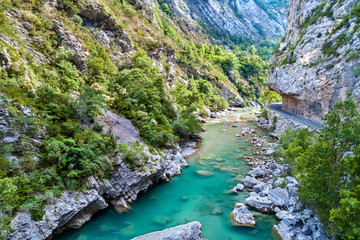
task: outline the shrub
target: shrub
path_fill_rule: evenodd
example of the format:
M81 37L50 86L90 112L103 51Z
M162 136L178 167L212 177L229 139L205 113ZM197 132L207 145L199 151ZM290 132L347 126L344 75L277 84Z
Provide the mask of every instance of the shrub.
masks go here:
M325 68L327 70L328 70L334 67L334 64L328 64L330 65L326 65Z
M264 108L260 115L262 118L263 116L263 118L268 120L268 112L266 108Z
M272 121L272 123L275 127L278 119L277 115L274 115Z

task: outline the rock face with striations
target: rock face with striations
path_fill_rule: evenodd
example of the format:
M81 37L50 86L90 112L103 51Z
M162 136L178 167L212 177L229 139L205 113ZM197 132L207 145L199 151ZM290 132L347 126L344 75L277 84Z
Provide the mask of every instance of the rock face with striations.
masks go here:
M184 240L182 239L191 240L201 240L200 236L201 234L201 229L202 227L200 223L196 221L170 228L160 231L158 231L146 234L132 239L133 240Z
M271 4L267 1L249 0L232 0L228 1L212 0L166 0L166 2L174 13L175 16L179 18L185 18L189 23L189 19L197 22L201 25L205 25L217 34L241 36L252 39L279 39L285 34L285 29L287 6L287 0L279 1L275 4Z
M332 110L335 103L351 96L360 104L360 62L359 53L360 49L359 24L359 14L354 10L360 8L356 0L332 1L309 0L289 0L289 12L286 36L274 52L271 61L269 83L269 88L278 92L283 98L283 108L287 110L319 121L325 114Z

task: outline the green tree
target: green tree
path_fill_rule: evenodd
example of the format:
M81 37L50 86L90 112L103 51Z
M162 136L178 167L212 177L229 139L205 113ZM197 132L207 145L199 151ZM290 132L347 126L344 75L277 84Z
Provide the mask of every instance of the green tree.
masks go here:
M279 102L283 99L282 98L279 94L274 91L272 91L268 89L266 89L260 93L260 96L258 101L261 102L268 104L275 102Z
M319 132L317 136L311 137L309 133L305 130L299 130L292 132L288 130L282 137L280 141L283 151L284 158L291 162L295 174L301 182L298 192L299 196L302 201L315 209L321 220L332 232L334 236L345 239L360 239L359 220L358 214L360 209L359 201L360 171L359 157L360 145L360 137L358 133L360 130L360 115L354 100L350 99L336 103L332 112L326 115L324 119L326 126Z

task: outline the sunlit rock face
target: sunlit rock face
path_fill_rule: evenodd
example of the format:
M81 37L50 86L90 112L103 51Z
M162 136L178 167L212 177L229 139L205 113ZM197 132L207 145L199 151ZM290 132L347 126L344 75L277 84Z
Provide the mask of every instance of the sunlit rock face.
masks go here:
M265 2L254 0L231 0L227 1L215 0L166 0L166 2L174 13L177 18L182 18L194 20L201 25L212 32L222 36L231 35L240 36L254 40L263 39L280 39L285 33L285 29L287 16L288 0L280 0L275 2L265 1Z
M283 109L320 121L324 115L333 109L334 104L338 101L352 97L360 103L359 63L360 65L359 52L360 44L357 17L349 14L356 5L356 1L352 0L339 1L329 1L323 4L321 0L289 0L289 12L286 36L275 51L271 59L269 83L269 88L281 94L283 98Z

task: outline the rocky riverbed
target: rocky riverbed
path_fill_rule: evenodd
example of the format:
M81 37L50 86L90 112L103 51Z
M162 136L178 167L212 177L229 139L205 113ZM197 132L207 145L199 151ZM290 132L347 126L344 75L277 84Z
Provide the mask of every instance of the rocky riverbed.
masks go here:
M279 237L284 240L293 240L298 239L304 240L319 239L324 240L329 239L320 222L318 216L310 209L305 206L301 203L297 194L297 190L300 184L295 178L291 176L291 170L287 164L279 164L269 155L275 151L273 149L276 144L270 144L273 148L267 148L269 145L264 138L257 136L252 136L250 140L258 149L257 154L257 158L248 158L248 163L252 168L248 173L243 182L247 190L251 191L250 195L245 201L250 208L263 212L274 213L277 218L282 221L278 224L272 227ZM256 217L254 222L253 216L249 210L245 208L245 204L237 203L233 212L235 219L240 219L236 222L243 223L254 223L252 224L242 224L242 226L251 226L255 225ZM254 132L252 129L244 129L243 137ZM260 119L260 125L268 124L262 119ZM236 192L238 188L239 184L232 191Z

